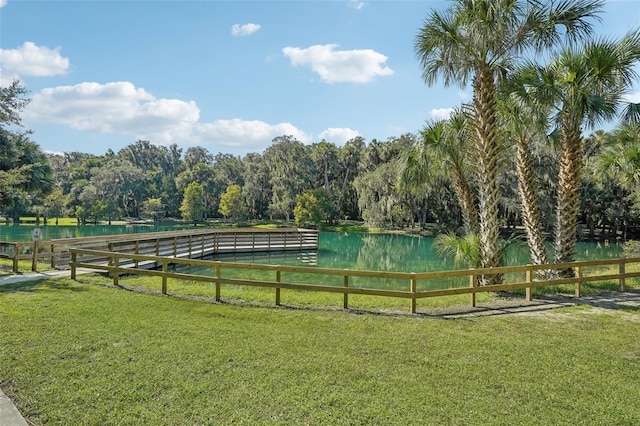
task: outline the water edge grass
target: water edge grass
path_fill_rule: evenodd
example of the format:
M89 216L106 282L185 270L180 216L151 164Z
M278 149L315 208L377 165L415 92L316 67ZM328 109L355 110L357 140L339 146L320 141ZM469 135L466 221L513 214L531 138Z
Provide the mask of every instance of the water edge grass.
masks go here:
M501 316L448 320L421 317L361 314L325 309L297 309L209 303L128 291L104 285L100 277L83 277L79 283L66 279L47 280L31 285L0 287L0 386L33 424L524 424L636 424L640 422L639 389L640 371L640 314L636 311L596 313L585 307L564 308L543 316Z

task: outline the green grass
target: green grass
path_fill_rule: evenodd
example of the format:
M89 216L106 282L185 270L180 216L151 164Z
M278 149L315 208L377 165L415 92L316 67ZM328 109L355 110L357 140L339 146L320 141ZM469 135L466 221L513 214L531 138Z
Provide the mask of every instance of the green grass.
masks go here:
M460 425L475 424L634 425L640 423L640 368L639 311L599 315L584 307L566 308L546 316L497 316L452 320L415 316L359 314L327 309L297 309L211 303L133 292L100 284L103 278L81 276L81 283L65 279L43 281L35 285L0 287L0 386L32 424L114 425L253 424L443 424ZM289 292L283 292L283 303L288 303Z

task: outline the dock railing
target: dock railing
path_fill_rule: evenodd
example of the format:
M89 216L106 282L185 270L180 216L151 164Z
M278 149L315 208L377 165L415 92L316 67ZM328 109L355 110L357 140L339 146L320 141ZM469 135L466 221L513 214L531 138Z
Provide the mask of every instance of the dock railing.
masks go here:
M472 307L476 305L477 293L524 290L526 299L531 301L533 288L570 284L574 286L575 297L580 297L580 287L583 283L599 281L618 280L618 291L624 292L627 279L640 277L640 271L631 272L631 265L640 265L640 258L625 258L540 265L511 266L495 268L413 273L401 272L389 272L276 265L215 261L145 255L96 250L71 248L71 278L76 280L77 268L82 268L105 272L111 276L115 285L119 285L120 275L143 275L160 277L162 294L168 294L168 278L211 283L215 285L215 299L221 301L221 285L254 286L275 289L275 305L281 305L281 289L339 293L343 294L343 306L346 310L349 305L349 295L354 294L410 299L410 313L417 313L417 300L425 298L469 294ZM342 277L341 285L327 285L283 280L283 272L324 277L328 280L332 277ZM354 278L398 280L405 283L400 285L404 290L361 287L351 285ZM271 279L252 279L224 276L223 272L232 270L268 271L273 274ZM491 274L514 275L521 276L503 284L482 286L477 286L478 276ZM442 279L454 279L469 284L439 289L420 289L418 284ZM542 270L549 272L569 269L575 271L575 277L563 278L536 279ZM179 272L175 265L193 266L215 272L215 276L210 275ZM157 269L143 269L135 266L150 263L157 265ZM617 268L617 273L610 273L611 267ZM586 276L587 267L592 274Z

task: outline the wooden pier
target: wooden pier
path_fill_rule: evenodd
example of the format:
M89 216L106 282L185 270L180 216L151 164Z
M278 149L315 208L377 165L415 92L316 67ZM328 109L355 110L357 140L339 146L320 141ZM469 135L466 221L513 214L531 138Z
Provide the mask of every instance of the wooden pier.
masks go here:
M293 251L313 252L318 250L319 231L300 228L284 228L266 229L250 228L228 229L202 228L186 230L97 236L68 239L57 239L40 242L37 255L39 259L47 258L51 259L51 266L59 269L68 267L70 260L70 248L78 248L132 254L192 259L214 258L220 255ZM14 269L17 269L17 259L29 259L33 257L33 243L3 243L7 248L5 257L14 258ZM101 259L87 259L83 261L100 263ZM139 267L138 262L132 262L134 267Z

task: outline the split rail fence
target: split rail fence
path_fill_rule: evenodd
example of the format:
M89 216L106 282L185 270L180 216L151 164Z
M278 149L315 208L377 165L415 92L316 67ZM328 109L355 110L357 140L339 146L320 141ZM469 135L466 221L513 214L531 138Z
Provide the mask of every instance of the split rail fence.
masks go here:
M121 275L143 275L160 277L162 294L168 294L168 278L210 283L215 285L215 299L221 301L221 287L224 283L239 286L255 286L275 289L275 305L281 305L281 289L339 293L343 293L343 307L348 310L350 294L355 294L409 299L411 313L416 313L418 300L425 298L469 294L471 306L476 306L476 293L510 291L524 289L526 300L532 300L532 288L570 284L575 286L575 295L579 298L581 284L590 282L616 280L620 292L625 292L626 280L640 277L640 258L624 258L554 264L512 266L496 268L414 273L372 271L245 263L201 260L71 248L71 278L76 279L77 267L107 272L113 279L113 283L118 286ZM404 290L356 287L352 285L354 278L399 280ZM329 281L331 277L342 277L342 285L325 285L295 282L282 279L284 274L321 276L320 281ZM418 284L442 279L457 279L464 284L450 288L418 290ZM271 279L251 279L227 276L232 270L267 271L273 275ZM512 282L496 285L478 286L478 277L493 274L509 275ZM573 269L575 276L570 278L536 279L543 271L549 271ZM178 271L177 265L193 266L215 272L215 276ZM143 264L158 267L154 269L135 267ZM611 268L617 269L617 273L611 273ZM636 271L629 271L634 264ZM589 275L584 274L589 268Z

